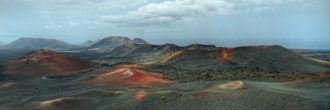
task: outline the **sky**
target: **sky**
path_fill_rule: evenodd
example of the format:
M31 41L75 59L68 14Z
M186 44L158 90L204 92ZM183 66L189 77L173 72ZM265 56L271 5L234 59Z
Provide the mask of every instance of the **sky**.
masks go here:
M52 38L68 42L74 44L78 44L88 40L94 40L101 39L108 36L125 36L131 38L141 38L153 44L158 44L173 43L178 45L201 44L214 44L221 47L232 47L248 45L281 45L288 48L295 49L330 49L330 0L0 0L0 41L9 43L21 37L42 38Z

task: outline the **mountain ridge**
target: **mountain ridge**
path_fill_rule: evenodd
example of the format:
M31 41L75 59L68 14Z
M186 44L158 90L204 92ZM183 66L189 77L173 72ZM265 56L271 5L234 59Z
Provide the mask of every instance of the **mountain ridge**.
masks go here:
M130 38L121 36L110 36L105 38L104 38L94 44L89 47L87 47L87 50L93 51L108 52L113 50L111 49L113 49L121 45L132 43L137 44L150 44L144 40L140 38L134 38L132 41Z
M62 41L57 40L57 39L39 38L20 38L7 45L2 48L4 49L21 50L35 50L46 49L59 50L72 49L76 47L74 46L69 44Z
M153 65L163 65L174 66L186 69L193 69L198 70L202 69L223 70L240 67L247 68L257 68L268 71L277 72L294 72L315 74L330 68L329 64L324 63L301 56L286 48L279 45L269 45L253 46L249 45L232 48L222 47L218 47L214 45L197 44L193 44L185 46L180 46L168 43L161 45L157 45L151 44L142 39L138 38L131 39L127 37L117 36L111 36L103 39L91 46L86 48L78 49L72 52L61 52L69 55L83 58L87 58L104 63L113 64L125 62L139 63Z
M0 41L0 47L3 46L4 46L6 45L7 44L2 41Z

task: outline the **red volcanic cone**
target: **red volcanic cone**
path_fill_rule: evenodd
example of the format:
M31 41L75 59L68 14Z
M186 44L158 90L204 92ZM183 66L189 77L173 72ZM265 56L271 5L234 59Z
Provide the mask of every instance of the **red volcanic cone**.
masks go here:
M154 73L147 72L129 68L121 68L111 72L106 72L103 74L101 74L91 81L93 84L97 84L111 86L140 86L144 87L159 86L163 86L168 85L174 83L173 81L169 81L164 79L162 79L162 74Z

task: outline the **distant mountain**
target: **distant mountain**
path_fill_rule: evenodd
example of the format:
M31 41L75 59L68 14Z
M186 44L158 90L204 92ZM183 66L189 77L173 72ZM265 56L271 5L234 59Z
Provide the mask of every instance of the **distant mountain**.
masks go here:
M131 43L127 44L121 45L115 48L109 53L102 57L112 58L114 58L110 60L114 61L120 58L126 58L127 60L127 62L131 62L140 63L151 62L156 61L165 57L169 54L176 51L183 49L184 48L173 44L157 45L153 45L147 44L149 45L142 44L138 44Z
M7 44L1 41L0 42L0 47L1 47L6 45Z
M109 36L111 37L107 37L99 41L93 45L87 48L87 50L102 52L109 52L113 50L115 48L121 45L132 43L137 44L148 44L148 42L146 42L146 41L142 39L136 38L132 40L127 37L117 36Z
M98 39L96 40L89 40L77 45L77 46L84 47L89 47L93 45L103 39Z
M97 41L93 41L89 40L87 41L86 41L78 45L78 46L87 47L94 45L96 42Z
M25 56L19 58L13 61L6 63L0 68L1 70L0 72L4 74L17 74L28 77L39 77L44 75L53 74L59 74L61 75L70 74L74 72L86 71L87 70L92 69L99 66L99 64L97 63L78 58L62 54L49 50L41 50L36 52L34 51L31 52Z
M130 42L137 44L148 44L148 42L140 38L135 38Z
M74 46L61 41L55 39L37 38L21 38L9 44L2 48L6 49L23 50L36 50L45 49L60 50L71 49L76 47Z

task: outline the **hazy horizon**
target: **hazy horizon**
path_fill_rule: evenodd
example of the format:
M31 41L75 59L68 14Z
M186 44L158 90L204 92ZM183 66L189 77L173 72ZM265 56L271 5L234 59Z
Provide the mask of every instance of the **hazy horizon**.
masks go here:
M330 2L327 0L247 0L243 1L239 0L123 0L119 1L109 0L83 0L79 1L73 0L0 0L0 41L9 43L22 37L35 38L51 38L67 42L71 44L78 44L90 40L94 40L101 39L108 36L125 36L131 38L141 38L153 44L158 44L173 43L182 46L192 44L212 44L222 47L234 47L248 45L281 45L287 48L294 49L330 49Z

